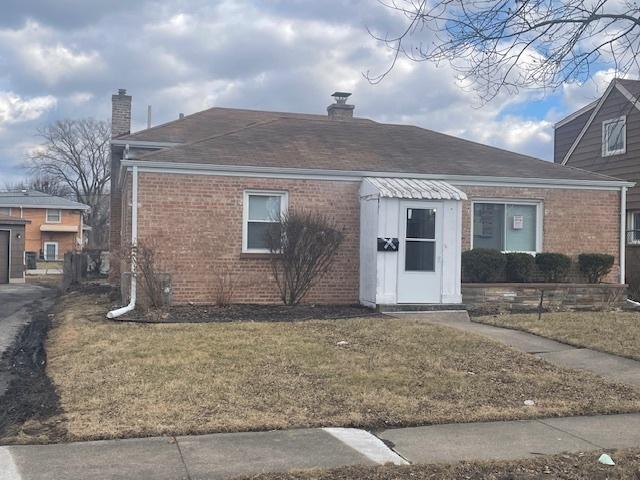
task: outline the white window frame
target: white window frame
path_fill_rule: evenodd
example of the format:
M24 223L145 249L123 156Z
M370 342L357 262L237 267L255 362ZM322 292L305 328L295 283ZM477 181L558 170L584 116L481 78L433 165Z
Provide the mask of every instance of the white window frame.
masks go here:
M626 153L626 115L624 115L619 117L607 120L602 122L602 156L604 157L622 154ZM622 137L623 145L621 149L613 150L608 150L607 125L623 122Z
M44 249L43 254L45 261L56 260L58 260L59 256L59 243L54 241L50 241L52 242L44 242ZM55 257L56 258L52 259L47 258L47 246L50 245L54 245L55 247Z
M62 210L60 209L46 209L45 218L45 223L61 223L62 221ZM58 219L57 221L49 219L49 213L55 211L59 212L58 213Z
M243 197L243 212L242 235L242 253L270 253L269 249L248 248L248 234L249 212L249 200L250 196L280 196L280 214L283 215L286 213L288 206L288 192L277 190L245 190Z
M628 245L640 245L640 240L633 240L633 230L640 229L640 225L637 225L635 221L635 215L640 215L640 211L636 210L634 211L627 211L627 219L626 228L627 232L625 232L626 237L625 242Z
M509 199L481 198L483 199L473 199L471 203L470 222L470 246L473 250L474 232L474 218L475 204L498 204L505 205L505 213L506 211L506 205L515 205L536 206L536 237L535 242L536 246L535 251L520 251L502 250L503 253L527 253L534 256L543 251L543 214L544 210L542 201L533 200ZM506 247L506 220L505 218L504 244Z

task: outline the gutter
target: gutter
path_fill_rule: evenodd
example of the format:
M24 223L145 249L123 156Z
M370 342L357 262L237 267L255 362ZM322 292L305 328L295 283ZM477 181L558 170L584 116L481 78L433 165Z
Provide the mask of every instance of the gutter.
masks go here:
M432 180L440 180L459 185L498 185L511 184L538 185L542 187L555 187L602 188L616 190L622 187L632 187L636 183L617 179L586 180L547 178L502 177L469 175L433 174L402 172L354 171L345 170L274 167L239 165L218 165L195 163L162 162L126 159L121 162L121 167L140 167L142 171L157 171L171 173L199 173L217 175L253 176L275 175L312 177L343 180L360 180L365 177L412 178Z
M620 191L620 251L619 255L620 275L620 283L625 284L626 277L625 273L626 261L626 201L627 187L622 187Z
M132 181L132 203L131 226L131 241L132 249L131 268L130 266L131 274L130 299L129 304L116 310L109 311L107 314L107 318L112 319L134 310L136 303L136 287L137 289L135 258L136 253L135 248L137 245L137 227L138 205L138 168L133 166Z

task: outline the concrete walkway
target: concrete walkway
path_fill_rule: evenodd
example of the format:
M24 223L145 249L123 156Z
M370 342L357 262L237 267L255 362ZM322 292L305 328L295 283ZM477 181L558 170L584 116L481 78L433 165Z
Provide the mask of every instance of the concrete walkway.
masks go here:
M468 332L481 335L504 344L522 352L533 354L559 367L587 370L615 382L628 384L640 388L640 362L610 354L600 352L586 348L578 348L526 332L472 322L465 311L455 312L437 312L392 314L398 318L414 319L440 325L444 325Z
M420 463L452 463L463 460L507 460L567 452L581 452L640 446L640 414L559 418L539 420L440 425L386 430L375 435L359 429L337 428L219 434L197 436L165 437L87 442L38 446L18 446L0 447L0 480L106 480L128 478L159 480L229 479L267 472L281 472L295 469L334 468L339 466Z

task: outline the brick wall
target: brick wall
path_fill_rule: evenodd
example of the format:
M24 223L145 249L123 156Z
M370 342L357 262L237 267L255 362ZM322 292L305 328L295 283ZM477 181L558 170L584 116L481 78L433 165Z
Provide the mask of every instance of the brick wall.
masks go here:
M560 189L464 186L460 188L465 191L470 199L463 204L463 226L462 245L464 251L471 247L471 201L481 199L531 199L543 202L543 251L564 253L575 258L581 253L607 253L615 256L615 265L605 281L619 284L619 249L620 191Z
M242 234L243 194L245 189L284 190L288 192L290 208L318 209L332 216L337 224L344 227L345 238L332 269L312 290L304 301L323 303L358 303L359 254L359 182L295 180L172 174L139 173L139 202L138 233L140 242L149 242L157 244L159 263L172 277L174 303L213 303L220 274L229 269L237 284L233 301L241 303L267 303L280 302L271 272L269 259L260 254L242 254ZM130 211L128 198L124 228L126 238L130 237ZM126 195L130 198L130 187Z

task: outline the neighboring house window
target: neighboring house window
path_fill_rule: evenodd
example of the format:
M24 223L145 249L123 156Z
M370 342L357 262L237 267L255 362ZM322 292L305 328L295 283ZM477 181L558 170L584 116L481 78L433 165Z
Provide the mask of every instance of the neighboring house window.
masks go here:
M9 207L0 207L0 215L3 215L10 216L11 212L11 208Z
M245 191L244 195L243 212L243 244L242 248L243 252L269 252L267 240L267 234L268 230L278 223L282 214L287 210L287 192L259 191Z
M473 202L473 241L472 248L481 248L494 249L506 252L528 252L533 253L541 250L541 244L539 204L533 203L485 202Z
M628 212L627 217L627 244L640 244L640 211L635 211L633 212Z
M46 212L46 222L49 223L60 223L61 221L61 210L59 209L47 209Z
M626 117L623 116L618 118L609 120L603 122L602 133L602 155L607 156L626 153Z
M58 242L45 242L44 245L44 259L47 260L56 260L58 257Z

